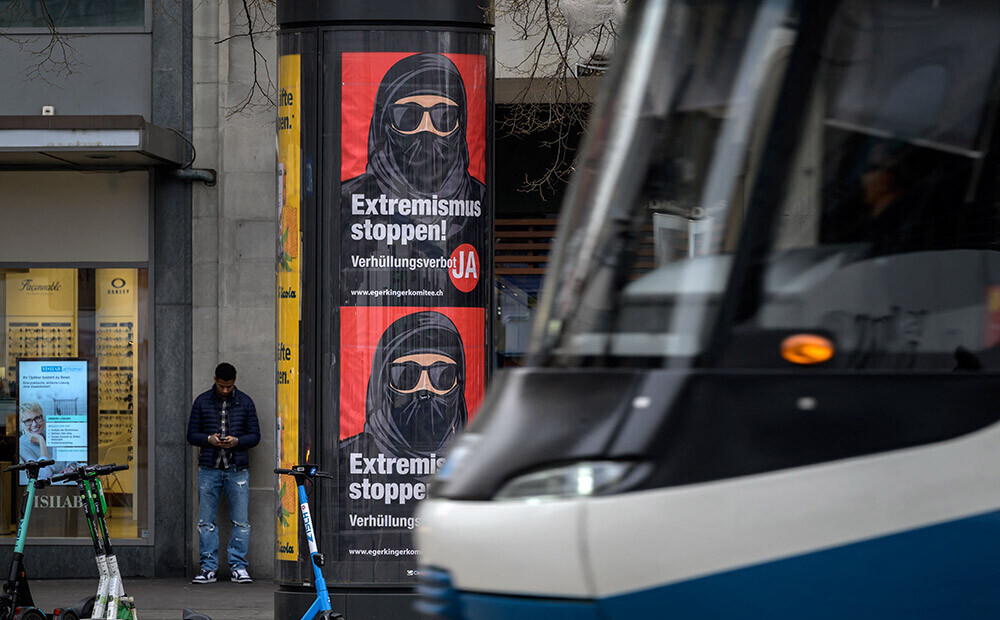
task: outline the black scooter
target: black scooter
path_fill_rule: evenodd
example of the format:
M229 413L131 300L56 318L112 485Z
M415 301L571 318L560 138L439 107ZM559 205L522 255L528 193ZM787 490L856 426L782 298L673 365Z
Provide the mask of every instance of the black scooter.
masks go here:
M51 483L46 479L38 479L39 469L54 464L54 460L40 460L22 463L5 468L5 472L26 472L28 482L22 500L19 526L9 573L0 596L0 620L80 620L80 610L75 608L57 608L50 614L46 614L35 606L30 590L23 559L23 552L32 508L36 491L44 488Z

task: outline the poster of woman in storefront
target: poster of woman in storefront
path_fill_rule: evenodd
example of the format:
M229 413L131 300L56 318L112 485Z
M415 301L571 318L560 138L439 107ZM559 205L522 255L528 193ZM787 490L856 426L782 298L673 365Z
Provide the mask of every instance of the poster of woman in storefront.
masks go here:
M18 362L17 370L19 393L18 413L21 433L18 445L20 461L51 459L57 463L40 471L39 477L44 478L68 470L73 464L86 463L88 454L87 362L82 360L55 360L47 361L23 360ZM21 471L19 484L27 484L26 476ZM70 481L56 484L72 484Z
M46 460L56 460L53 464L39 469L38 478L43 479L49 479L54 475L70 471L76 463L60 459L60 452L61 448L48 446L47 434L46 415L41 405L37 402L22 402L18 408L18 413L21 432L18 443L18 452L19 462ZM21 471L19 483L23 485L27 483L26 475Z

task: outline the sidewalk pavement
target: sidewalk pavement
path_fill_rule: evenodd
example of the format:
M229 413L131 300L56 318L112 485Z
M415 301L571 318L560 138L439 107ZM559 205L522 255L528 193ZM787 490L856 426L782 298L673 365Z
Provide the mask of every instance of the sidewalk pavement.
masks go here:
M274 593L277 588L272 579L259 579L250 584L232 584L227 577L211 584L192 584L189 579L175 578L150 579L127 578L124 585L127 595L134 597L139 620L181 620L183 607L206 614L214 620L272 620L274 615ZM36 606L48 612L57 607L74 605L80 600L95 593L97 583L96 579L51 580L31 579L29 583Z

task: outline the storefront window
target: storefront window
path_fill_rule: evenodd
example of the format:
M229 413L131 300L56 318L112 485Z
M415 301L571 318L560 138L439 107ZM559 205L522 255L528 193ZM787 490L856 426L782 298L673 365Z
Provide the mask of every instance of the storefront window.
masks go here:
M148 270L143 268L48 268L0 269L0 364L3 368L0 383L0 469L23 460L49 458L57 462L40 475L47 477L80 463L129 464L130 468L104 479L110 534L117 539L147 539L148 501L147 433L148 303ZM89 532L76 486L55 484L36 493L28 536L33 537L89 537ZM25 480L7 473L0 480L0 537L14 537Z
M142 27L145 22L145 0L106 0L99 2L82 2L75 0L0 0L0 28L65 28Z

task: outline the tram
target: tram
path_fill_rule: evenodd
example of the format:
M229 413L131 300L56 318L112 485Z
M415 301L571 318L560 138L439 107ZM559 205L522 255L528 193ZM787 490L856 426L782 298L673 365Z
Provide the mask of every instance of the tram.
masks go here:
M419 512L422 612L448 619L541 618L1000 618L1000 324L1000 4L987 0L638 0L635 4L595 110L563 211L533 325L530 364L499 374L474 423L454 445Z

